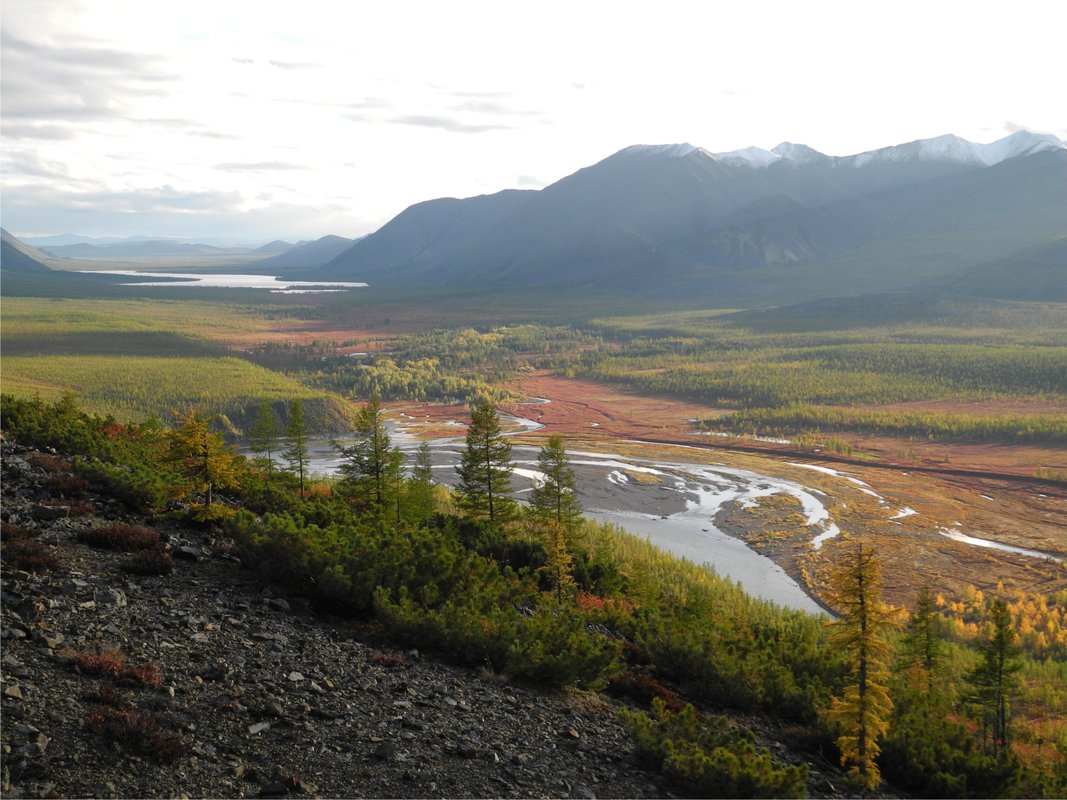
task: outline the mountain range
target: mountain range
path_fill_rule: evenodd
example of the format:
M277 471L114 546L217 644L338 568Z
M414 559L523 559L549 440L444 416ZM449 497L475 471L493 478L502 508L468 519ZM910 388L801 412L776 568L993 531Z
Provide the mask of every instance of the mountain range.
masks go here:
M1021 131L990 144L975 144L950 134L845 157L827 156L801 144L784 143L771 150L752 148L715 154L688 144L632 146L539 190L509 190L465 199L441 198L412 205L370 236L362 238L316 272L320 278L365 280L372 285L563 287L740 299L749 302L770 298L901 290L945 283L1003 259L1019 258L1067 236L1067 146L1056 137Z

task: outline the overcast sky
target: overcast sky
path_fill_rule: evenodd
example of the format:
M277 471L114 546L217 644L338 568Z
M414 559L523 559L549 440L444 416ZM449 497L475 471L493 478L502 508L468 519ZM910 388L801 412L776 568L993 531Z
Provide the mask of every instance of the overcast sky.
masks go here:
M630 144L688 142L714 152L794 141L832 155L845 155L945 133L987 143L1021 128L1067 137L1062 0L1016 0L1010 5L948 0L637 2L378 1L100 0L4 0L1 5L2 226L19 236L48 234L222 236L261 241L370 233L411 203L442 196L464 197L512 188L541 188Z

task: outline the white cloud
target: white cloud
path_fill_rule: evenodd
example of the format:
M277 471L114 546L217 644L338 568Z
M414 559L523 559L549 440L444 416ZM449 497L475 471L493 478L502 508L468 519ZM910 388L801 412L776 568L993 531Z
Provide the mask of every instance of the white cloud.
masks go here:
M507 188L545 185L632 143L689 141L714 151L798 141L830 154L847 154L950 131L979 142L998 137L1008 119L1046 132L1067 130L1060 94L1061 48L1057 26L1041 22L1056 7L1044 0L1019 0L1009 15L984 15L963 2L754 2L730 5L667 0L657 3L546 0L535 7L494 2L337 3L332 0L305 0L298 7L247 0L146 3L141 0L3 0L2 19L3 210L6 228L68 231L65 207L83 214L82 200L91 189L115 201L145 192L147 212L130 207L108 221L106 204L92 222L102 233L164 232L165 213L183 198L197 198L195 212L179 206L184 233L191 217L208 224L207 201L216 197L220 221L241 206L244 225L271 222L263 237L366 233L411 203L437 196L462 196ZM50 204L25 202L47 180Z

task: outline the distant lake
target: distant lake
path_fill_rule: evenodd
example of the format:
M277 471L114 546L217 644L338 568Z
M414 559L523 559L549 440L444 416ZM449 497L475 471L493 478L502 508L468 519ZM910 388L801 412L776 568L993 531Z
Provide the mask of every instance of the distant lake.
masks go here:
M243 274L203 274L135 271L131 270L115 270L99 271L83 271L87 274L127 276L146 280L124 282L120 285L133 286L183 287L266 289L274 293L307 293L340 292L355 288L367 287L367 283L336 281L310 281L288 280L278 276Z

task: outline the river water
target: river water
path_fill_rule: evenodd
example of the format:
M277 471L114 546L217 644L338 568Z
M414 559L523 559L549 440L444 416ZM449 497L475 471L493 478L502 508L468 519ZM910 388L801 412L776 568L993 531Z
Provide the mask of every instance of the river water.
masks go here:
M711 568L718 574L738 582L750 594L788 607L818 614L825 613L778 564L715 527L712 519L725 502L752 504L760 497L787 493L800 501L812 533L822 535L833 525L817 491L794 482L728 467L684 461L652 461L609 453L573 451L568 453L575 476L578 496L587 515L601 522L611 523L646 539L671 554ZM455 469L464 447L463 437L429 440L436 481L453 487L457 481ZM514 445L511 456L516 465L512 479L513 493L520 501L530 492L540 476L536 469L538 448ZM311 471L323 474L336 474L342 459L326 438L310 441ZM411 458L420 441L405 433L402 425L389 424L390 440ZM508 417L512 427L530 430L536 423Z

